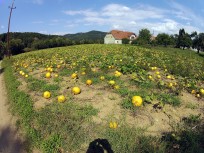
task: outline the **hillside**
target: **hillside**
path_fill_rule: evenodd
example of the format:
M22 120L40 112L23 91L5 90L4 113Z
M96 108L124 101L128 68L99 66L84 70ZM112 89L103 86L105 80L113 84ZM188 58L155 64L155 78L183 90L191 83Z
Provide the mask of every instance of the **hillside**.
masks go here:
M67 34L63 36L72 40L78 41L83 40L93 40L91 41L99 40L103 40L106 34L106 32L96 31L93 30L93 31L86 32L84 33L68 34Z
M204 152L203 143L204 100L204 92L203 57L193 51L170 48L156 48L148 49L137 46L123 45L88 44L72 46L46 49L13 56L12 60L4 59L2 64L9 97L12 110L19 118L18 125L24 129L30 144L44 152L67 152L72 153L89 151L91 144L103 142L110 145L109 149L117 153L152 152L150 153L167 152L200 152Z

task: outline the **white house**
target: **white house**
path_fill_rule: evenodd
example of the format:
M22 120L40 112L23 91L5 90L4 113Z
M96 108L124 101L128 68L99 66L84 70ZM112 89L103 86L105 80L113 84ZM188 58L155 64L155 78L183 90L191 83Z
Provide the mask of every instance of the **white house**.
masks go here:
M122 39L126 38L130 40L130 41L135 39L137 38L136 34L132 32L122 31L117 30L113 30L108 33L106 35L104 39L104 43L107 44L122 44Z

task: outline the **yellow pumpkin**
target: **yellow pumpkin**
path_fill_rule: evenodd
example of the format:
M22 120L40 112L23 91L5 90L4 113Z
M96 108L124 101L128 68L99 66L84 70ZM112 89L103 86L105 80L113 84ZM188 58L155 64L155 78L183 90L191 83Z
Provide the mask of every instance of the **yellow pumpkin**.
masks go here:
M49 99L51 97L51 93L49 91L45 91L43 94L43 96L44 98Z
M90 79L86 81L87 86L88 85L91 85L92 83L92 79L91 81Z
M117 71L115 71L115 77L119 77L123 74L121 72Z
M63 103L66 99L64 95L60 95L59 97L58 95L58 101L59 103Z
M47 78L51 78L51 73L49 72L47 72L45 76Z
M143 102L142 97L140 96L133 96L132 99L132 103L136 106L141 106Z
M73 73L71 76L72 80L73 79L79 78L78 77L77 73Z
M102 80L105 80L105 78L106 77L102 76L101 75L100 80L104 81Z
M115 122L110 122L109 127L115 129L118 127L117 123Z
M115 81L114 80L110 80L109 83L109 84L113 86L114 84L115 86Z
M85 72L80 73L83 75L84 75L87 73Z
M81 93L81 89L78 87L73 87L72 89L72 93L75 95L80 94Z
M168 79L171 79L171 76L169 75L168 74L166 78Z
M195 94L196 92L197 91L193 90L192 89L191 94Z
M115 90L116 88L116 90L120 88L120 86L119 85L115 85L114 88Z
M155 74L159 75L161 73L158 71L156 71Z
M204 95L204 89L200 89L201 96L202 95Z

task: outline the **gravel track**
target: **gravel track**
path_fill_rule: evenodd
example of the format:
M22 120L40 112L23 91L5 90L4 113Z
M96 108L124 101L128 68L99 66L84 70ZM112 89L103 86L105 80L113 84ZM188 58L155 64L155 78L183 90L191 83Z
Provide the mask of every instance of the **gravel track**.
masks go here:
M18 133L15 127L15 117L13 117L9 111L9 103L8 103L6 91L4 79L3 75L4 71L1 67L1 60L0 62L0 153L25 153L25 152L23 148L23 142L20 138Z

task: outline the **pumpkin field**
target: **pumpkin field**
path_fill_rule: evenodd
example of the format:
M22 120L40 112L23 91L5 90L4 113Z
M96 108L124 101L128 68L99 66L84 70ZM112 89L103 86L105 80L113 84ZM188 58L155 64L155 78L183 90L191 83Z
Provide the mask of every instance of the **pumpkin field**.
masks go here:
M136 46L124 45L106 45L97 44L93 45L80 45L48 49L30 52L14 56L10 59L4 59L3 63L5 80L8 92L8 96L12 110L15 115L19 117L16 124L22 131L28 141L27 146L28 150L36 149L48 153L79 153L86 152L91 142L99 138L104 139L110 144L111 148L114 153L159 152L204 152L204 128L204 55L188 50L184 50L172 48L160 48L158 47L149 49ZM97 146L107 150L105 146Z

